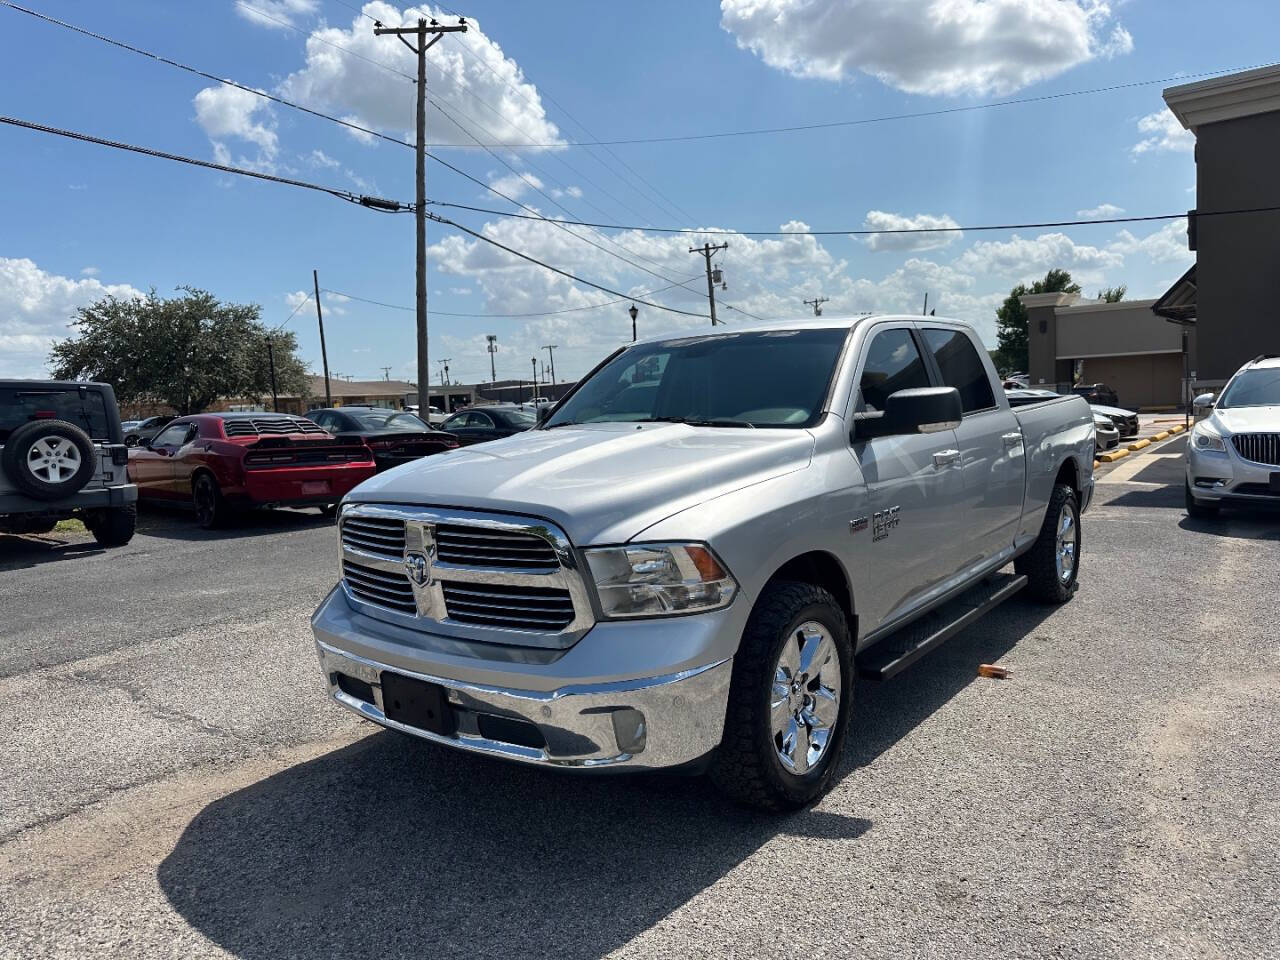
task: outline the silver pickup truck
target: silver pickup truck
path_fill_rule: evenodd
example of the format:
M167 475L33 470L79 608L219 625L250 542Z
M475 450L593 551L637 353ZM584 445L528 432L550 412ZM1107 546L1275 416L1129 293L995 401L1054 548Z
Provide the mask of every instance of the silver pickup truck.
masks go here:
M967 324L932 318L873 317L776 323L638 342L609 355L530 432L407 464L364 482L345 499L338 518L340 581L312 617L322 672L335 701L384 726L472 752L563 769L704 768L725 792L750 805L782 810L809 803L830 785L848 726L856 679L885 680L1022 588L1040 602L1063 603L1074 593L1080 556L1080 518L1093 493L1094 421L1086 401L1069 396L1011 410L985 349Z

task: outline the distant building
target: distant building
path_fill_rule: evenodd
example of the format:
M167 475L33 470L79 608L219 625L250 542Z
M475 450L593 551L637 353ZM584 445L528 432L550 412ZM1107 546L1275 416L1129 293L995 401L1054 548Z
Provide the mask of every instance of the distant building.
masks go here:
M1162 96L1181 125L1196 134L1196 207L1189 220L1189 246L1196 254L1196 265L1151 307L1160 317L1194 331L1191 365L1194 392L1219 388L1243 363L1263 353L1280 353L1280 211L1222 215L1221 211L1280 207L1280 67L1271 66L1168 88Z

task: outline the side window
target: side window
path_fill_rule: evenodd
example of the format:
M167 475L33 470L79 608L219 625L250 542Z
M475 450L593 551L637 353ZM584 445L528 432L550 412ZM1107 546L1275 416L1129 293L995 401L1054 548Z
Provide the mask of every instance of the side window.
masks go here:
M921 355L909 330L900 328L880 331L873 336L864 363L860 381L863 409L870 411L884 411L886 397L898 390L931 386Z
M937 363L945 385L955 387L960 393L963 412L968 413L995 407L995 399L986 370L970 338L960 331L934 328L923 330L925 340Z
M179 447L185 442L191 424L182 423L169 426L159 433L153 442L153 446L161 446L175 448Z
M468 426L470 427L489 430L494 429L494 424L492 419L486 414L475 412L470 414Z

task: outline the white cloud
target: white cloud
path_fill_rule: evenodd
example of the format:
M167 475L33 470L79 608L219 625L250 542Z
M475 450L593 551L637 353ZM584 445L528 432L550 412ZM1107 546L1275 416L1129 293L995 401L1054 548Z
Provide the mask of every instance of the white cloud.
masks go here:
M91 277L97 276L100 272L99 268L95 266L88 266L83 268L82 268L80 272L82 276Z
M733 35L739 46L758 55L766 64L797 76L837 81L858 73L870 75L891 86L910 93L932 95L1004 95L1052 77L1089 60L1126 53L1132 49L1132 37L1114 18L1105 0L842 0L721 0L721 27Z
M489 180L492 188L513 199L518 198L531 189L543 190L544 186L543 181L532 173L523 170L522 175L510 174Z
M1102 203L1093 208L1078 210L1075 215L1084 219L1108 219L1117 217L1123 215L1125 211L1122 207L1109 203Z
M215 159L219 163L244 166L254 169L270 169L278 150L278 141L275 120L267 101L251 92L223 85L218 85L201 89L193 99L197 121L213 144ZM258 158L233 162L226 141L235 139L248 142L258 147Z
M29 259L0 257L0 377L45 377L48 353L55 340L65 338L72 332L68 325L76 309L104 296L130 297L143 296L142 292L126 284L105 285L95 278L74 279L46 272Z
M335 169L340 166L340 162L329 156L322 150L317 148L312 150L305 158L309 164L317 168L330 169Z
M1111 245L1112 250L1128 255L1138 253L1145 255L1154 263L1173 263L1188 266L1196 259L1188 247L1187 230L1187 222L1185 217L1171 222L1145 237L1140 239L1126 230L1121 231L1116 242Z
M318 5L318 0L242 0L233 0L234 9L243 18L254 24L273 29L284 29L295 24L295 19L313 13Z
M999 276L1016 281L1032 279L1041 276L1051 268L1063 268L1069 270L1077 281L1093 283L1101 280L1102 272L1123 265L1123 250L1079 244L1063 233L1054 232L1027 238L1014 233L1008 241L984 241L976 243L957 257L956 264L962 269Z
M568 196L577 199L581 199L584 195L582 189L575 185L569 185L564 189L554 188L550 191L552 196L558 199Z
M871 235L865 238L866 245L873 251L921 251L945 247L964 237L963 233L958 231L942 233L907 233ZM883 211L873 210L868 212L864 221L864 228L875 230L910 230L955 228L960 225L949 215L918 214L914 217Z
M1194 149L1195 137L1191 131L1184 128L1171 111L1163 110L1142 117L1137 122L1138 131L1145 136L1132 147L1131 151L1135 156L1151 152L1190 152Z
M352 122L401 136L414 129L414 101L412 83L395 75L396 71L411 78L416 70L416 57L393 36L375 37L370 21L354 15L349 28L322 26L312 31L306 42L306 66L286 77L277 90L285 97L344 116ZM483 30L477 20L468 16L468 31L455 40L446 39L434 46L427 61L428 88L451 114L476 118L465 122L482 141L561 143L558 127L548 120L536 87L525 80L521 70ZM452 24L455 18L429 6L404 10L380 0L363 4L363 13L392 27L412 23L423 14ZM427 138L435 142L467 142L467 137L436 108L428 107ZM359 141L368 142L369 136L350 131ZM462 50L464 43L476 57Z

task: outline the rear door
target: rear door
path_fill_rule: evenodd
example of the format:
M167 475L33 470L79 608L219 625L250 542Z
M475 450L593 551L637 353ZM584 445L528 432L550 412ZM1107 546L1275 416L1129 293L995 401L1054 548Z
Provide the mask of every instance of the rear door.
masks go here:
M941 383L959 390L964 416L956 434L963 476L963 502L967 528L957 544L960 571L987 562L1003 551L1011 550L1022 512L1025 481L1025 459L1020 426L1002 392L993 389L994 371L983 359L972 335L964 328L920 325L929 358Z
M869 589L859 596L859 610L867 632L903 615L919 604L929 590L956 571L955 541L962 538L966 520L959 506L963 486L955 434L949 430L935 433L879 437L851 442L850 451L860 467L865 489L851 501L857 506L857 516L848 517L850 529L848 565L863 569ZM883 411L887 395L902 389L934 386L913 324L900 322L876 326L865 341L858 367L854 412Z

